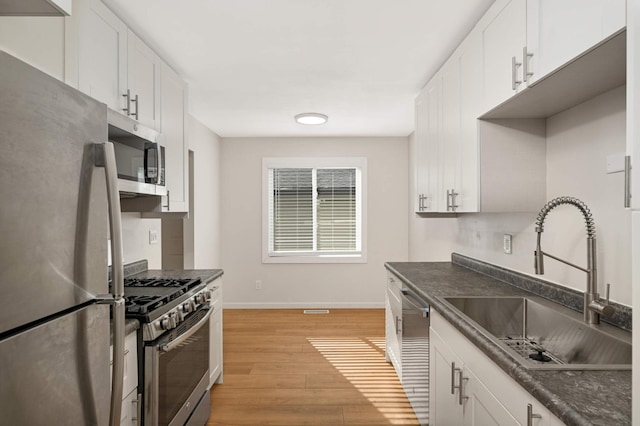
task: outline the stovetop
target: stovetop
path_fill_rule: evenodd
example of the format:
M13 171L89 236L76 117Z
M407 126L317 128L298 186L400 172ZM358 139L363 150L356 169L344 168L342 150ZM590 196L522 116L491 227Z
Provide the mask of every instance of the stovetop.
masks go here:
M183 299L185 294L198 290L204 285L199 278L191 279L144 278L125 278L124 283L124 289L125 307L127 316L137 318L147 322L165 312Z

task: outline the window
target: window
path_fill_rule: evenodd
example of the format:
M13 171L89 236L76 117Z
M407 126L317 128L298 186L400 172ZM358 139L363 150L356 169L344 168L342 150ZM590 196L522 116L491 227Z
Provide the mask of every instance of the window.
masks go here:
M264 158L263 163L263 261L283 263L308 262L366 262L363 247L364 212L363 205L366 159L360 158Z

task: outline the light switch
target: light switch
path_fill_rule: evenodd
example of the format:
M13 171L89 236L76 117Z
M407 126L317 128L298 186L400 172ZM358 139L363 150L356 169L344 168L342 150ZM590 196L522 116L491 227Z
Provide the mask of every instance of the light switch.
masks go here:
M158 242L158 235L157 230L154 230L150 229L149 232L149 243L150 245L159 243Z
M512 235L510 234L504 234L503 237L503 250L505 254L512 254Z

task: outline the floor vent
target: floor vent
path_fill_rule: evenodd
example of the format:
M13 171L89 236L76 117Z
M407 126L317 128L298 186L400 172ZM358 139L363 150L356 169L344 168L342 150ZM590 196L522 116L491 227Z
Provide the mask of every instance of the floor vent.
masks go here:
M325 309L307 309L302 312L305 314L329 314L329 310Z

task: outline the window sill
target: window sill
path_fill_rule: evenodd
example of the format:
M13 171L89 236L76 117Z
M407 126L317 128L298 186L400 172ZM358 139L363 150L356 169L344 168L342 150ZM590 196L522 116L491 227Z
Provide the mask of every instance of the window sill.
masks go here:
M294 264L346 264L367 263L367 259L365 253L349 255L337 255L333 254L329 255L281 255L263 256L262 263Z

